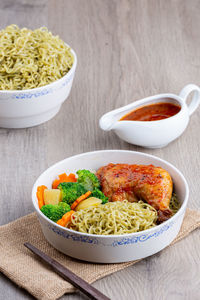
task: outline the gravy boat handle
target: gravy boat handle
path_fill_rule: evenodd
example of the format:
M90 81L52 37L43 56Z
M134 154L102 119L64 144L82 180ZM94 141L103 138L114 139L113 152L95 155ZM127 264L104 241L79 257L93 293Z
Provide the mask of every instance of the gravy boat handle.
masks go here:
M200 103L200 88L196 85L192 84L188 84L182 89L179 95L179 97L183 99L186 102L189 95L189 94L193 92L194 94L191 102L188 106L189 114L189 116L196 110Z

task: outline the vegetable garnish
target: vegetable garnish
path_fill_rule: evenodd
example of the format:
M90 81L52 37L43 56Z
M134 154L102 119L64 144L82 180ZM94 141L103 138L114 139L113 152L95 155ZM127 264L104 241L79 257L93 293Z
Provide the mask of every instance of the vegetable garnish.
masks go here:
M96 175L92 172L84 169L85 170L79 170L76 172L78 176L76 178L76 174L71 173L68 175L65 173L60 174L52 183L52 188L49 189L45 186L38 187L38 201L39 207L42 213L51 220L55 222L59 222L60 225L65 224L62 218L65 214L71 210L76 210L85 209L91 206L94 207L108 202L108 199L101 190L100 182Z
M84 200L89 196L91 195L91 191L89 191L87 192L79 197L80 198L77 198L75 202L71 205L71 209L75 209L75 208L80 202Z
M98 198L92 197L91 196L86 199L82 201L76 206L75 211L80 211L78 210L84 209L84 210L90 207L96 207L100 205L101 203L102 205L102 200Z
M51 220L55 222L56 222L63 217L62 216L71 210L70 206L66 203L62 202L58 202L60 203L56 205L49 204L45 205L42 206L41 211L43 214Z
M78 176L78 178L77 182L82 185L87 189L85 190L93 191L95 189L100 189L100 183L96 175L88 170L82 169L84 170L79 170L76 172Z
M68 175L65 173L61 173L63 174L58 175L59 179L55 179L52 184L52 188L55 189L57 189L59 184L65 182L76 182L77 180L75 176L75 174L71 173Z
M62 218L57 221L57 225L58 224L61 226L66 227L67 224L71 221L71 217L74 212L73 210L72 210L68 212L63 215Z
M44 185L40 185L42 186L38 186L36 196L37 194L38 201L38 205L40 209L41 209L44 204L45 204L44 201L44 190L48 188Z
M92 191L92 192L91 196L102 200L102 204L104 204L108 202L108 197L106 197L102 191L96 188Z
M87 191L82 185L76 182L63 182L58 185L58 189L60 190L62 195L61 197L62 201L67 203L71 206L76 199L80 197L82 195L86 193Z
M60 203L62 199L61 198L62 194L61 196L61 191L58 189L45 189L44 192L44 201L45 205L50 204L54 205L59 204L59 201Z

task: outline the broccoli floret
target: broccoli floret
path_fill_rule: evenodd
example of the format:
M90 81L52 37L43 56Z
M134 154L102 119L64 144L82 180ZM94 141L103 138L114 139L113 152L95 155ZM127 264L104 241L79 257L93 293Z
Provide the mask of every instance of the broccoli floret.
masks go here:
M82 169L84 170L79 170L76 172L78 176L78 178L77 182L86 188L87 191L92 191L96 188L99 189L100 187L100 183L96 175L88 170Z
M102 191L98 189L94 189L93 193L92 191L91 197L95 197L98 198L102 200L102 204L104 204L108 202L108 197L105 196Z
M60 202L59 201L58 206L63 208L64 209L70 209L67 211L71 210L70 205L64 202Z
M61 202L57 205L54 205L50 204L42 206L41 210L43 214L51 220L55 222L56 222L60 219L61 219L63 215L67 212L71 210L70 206L66 203Z
M62 194L62 201L65 202L71 206L72 203L79 197L87 192L87 191L84 186L76 182L63 182L58 185L58 187L60 190Z

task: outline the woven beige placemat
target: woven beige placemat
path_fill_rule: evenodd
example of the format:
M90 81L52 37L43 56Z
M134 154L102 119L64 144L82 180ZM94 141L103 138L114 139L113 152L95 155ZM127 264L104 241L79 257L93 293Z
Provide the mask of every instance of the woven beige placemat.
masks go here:
M0 227L0 271L2 272L19 286L25 289L38 299L49 300L53 300L59 298L64 294L74 292L75 288L40 261L27 249L23 246L24 242L29 242L60 262L81 277L91 283L103 277L119 270L121 270L136 263L136 261L118 264L95 264L82 262L63 255L48 244L43 235L35 213L32 213L13 222ZM179 233L178 237L174 240L172 244L186 236L193 230L200 226L200 212L187 209L183 224Z

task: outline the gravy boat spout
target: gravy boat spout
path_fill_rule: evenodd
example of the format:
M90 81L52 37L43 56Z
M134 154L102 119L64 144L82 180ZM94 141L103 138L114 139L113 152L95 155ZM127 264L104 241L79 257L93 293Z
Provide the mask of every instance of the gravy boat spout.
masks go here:
M140 106L145 105L145 103L148 103L148 98L144 98L146 99L136 101L132 103L117 109L111 111L105 114L100 118L99 123L100 128L105 131L109 131L114 129L117 128L121 127L121 123L119 122L120 118L126 114L130 111L135 109Z
M113 112L110 112L101 117L101 119L99 121L99 125L102 130L107 131L111 131L109 130L114 129L116 122L117 121L115 117L112 113Z
M162 148L177 138L183 133L187 126L189 121L189 117L197 108L200 102L200 91L199 87L193 84L189 84L183 88L179 95L171 94L161 94L145 98L134 102L130 104L114 110L107 113L100 118L99 125L102 130L107 131L113 130L118 136L120 138L129 143L149 148ZM164 103L173 104L179 107L179 111L173 115L159 120L141 121L120 119L128 113L144 106L151 105L157 103ZM191 102L188 106L186 102L188 95L193 91L193 97Z

